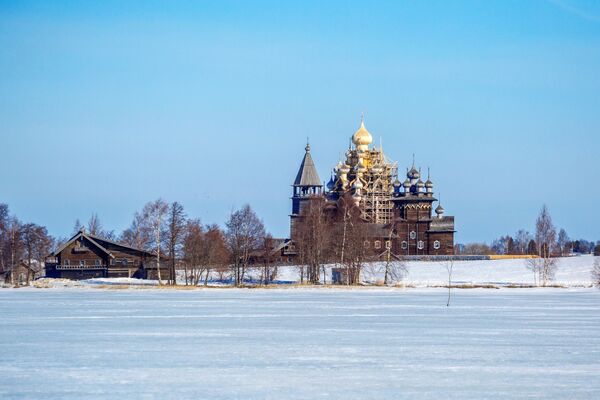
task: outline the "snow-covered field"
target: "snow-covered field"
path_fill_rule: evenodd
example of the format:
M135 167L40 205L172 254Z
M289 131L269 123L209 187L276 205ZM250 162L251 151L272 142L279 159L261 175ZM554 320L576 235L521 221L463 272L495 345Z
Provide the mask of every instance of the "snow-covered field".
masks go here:
M502 260L455 261L453 265L452 285L492 285L497 287L534 285L534 277L532 272L527 269L527 261L523 259L506 259ZM587 255L583 256L567 257L557 259L557 271L555 280L551 284L568 287L588 287L592 285L591 274L595 257ZM405 286L412 287L435 287L448 284L448 275L445 262L407 262L407 272L400 283ZM36 281L35 285L39 287L96 287L100 285L123 285L148 286L158 285L157 281L142 280L126 278L97 278L83 281L49 280ZM384 278L385 263L371 263L364 268L361 277L364 284L381 284ZM287 266L279 268L276 284L285 284L300 283L299 268ZM209 283L212 286L226 286L231 283L216 281L216 274ZM254 270L247 275L257 283L261 272ZM327 283L331 283L331 265L326 268ZM180 284L184 283L182 270L178 279Z
M527 259L504 259L502 260L468 261L454 261L453 266L452 282L457 284L462 283L502 285L515 284L530 285L534 284L534 277L532 272L527 269ZM589 286L591 282L591 274L595 257L588 255L583 256L557 258L557 270L554 284L565 286ZM404 280L406 284L420 287L447 284L446 262L408 262L408 273ZM383 266L381 263L376 276L369 275L369 267L365 272L365 280L374 281L383 277Z
M514 285L534 285L534 275L527 267L527 259L504 259L502 260L461 261L454 261L452 279L453 284L495 285L499 286ZM555 279L552 284L571 287L591 286L591 274L595 257L588 255L583 256L557 258L557 270ZM446 285L448 281L447 262L433 262L413 261L406 263L407 273L402 281L403 285L419 287ZM373 263L366 266L362 273L362 281L366 283L382 283L384 278L385 263ZM282 267L278 276L279 280L285 282L299 282L298 268L292 267ZM327 282L331 281L331 269L327 268Z
M86 288L0 290L0 398L80 399L85 398L137 399L286 399L509 398L600 398L600 291L592 288L564 289L484 289L454 290L451 306L447 309L445 289L353 288L217 289L188 291L172 290L103 290Z

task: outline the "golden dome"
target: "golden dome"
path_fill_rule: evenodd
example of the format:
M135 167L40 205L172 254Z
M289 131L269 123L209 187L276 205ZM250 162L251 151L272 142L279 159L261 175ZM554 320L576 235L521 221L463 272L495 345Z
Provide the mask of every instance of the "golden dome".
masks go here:
M361 151L365 151L368 150L368 146L372 143L372 137L368 130L366 129L364 124L364 120L361 120L361 124L359 129L353 134L352 140L357 149Z

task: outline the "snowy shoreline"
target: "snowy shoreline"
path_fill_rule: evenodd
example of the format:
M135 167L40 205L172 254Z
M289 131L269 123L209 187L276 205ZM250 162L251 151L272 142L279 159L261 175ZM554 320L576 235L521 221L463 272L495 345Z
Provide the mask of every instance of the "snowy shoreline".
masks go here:
M370 263L363 269L361 286L349 286L325 284L315 285L300 284L298 267L288 266L280 267L276 281L268 286L261 286L258 281L259 271L250 272L250 279L242 289L256 289L261 288L266 290L283 289L343 290L392 289L425 289L448 288L448 276L445 262L439 261L418 262L412 261L406 263L407 271L402 281L387 286L383 285L385 263ZM526 259L502 259L498 260L456 261L453 264L452 289L508 289L543 288L535 284L532 272L526 268ZM98 278L79 281L60 279L43 278L32 282L31 289L54 288L119 289L174 290L233 289L230 282L217 280L215 276L210 278L208 286L185 286L183 276L179 276L177 286L159 286L158 281L129 278ZM583 256L559 258L555 279L544 288L564 289L569 288L589 288L593 286L591 274L595 256ZM326 270L327 283L331 282L332 265L327 265Z

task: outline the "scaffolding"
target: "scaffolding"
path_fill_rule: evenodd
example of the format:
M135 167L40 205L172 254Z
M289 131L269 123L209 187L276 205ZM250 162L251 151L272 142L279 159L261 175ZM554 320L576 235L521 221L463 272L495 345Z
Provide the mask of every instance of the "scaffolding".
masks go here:
M393 218L393 207L392 198L394 194L394 184L397 180L397 163L389 161L381 149L374 148L366 150L359 150L355 148L346 151L346 159L344 163L339 163L336 172L337 177L330 190L339 198L343 193L350 192L361 211L363 220L373 223L384 224L391 222Z

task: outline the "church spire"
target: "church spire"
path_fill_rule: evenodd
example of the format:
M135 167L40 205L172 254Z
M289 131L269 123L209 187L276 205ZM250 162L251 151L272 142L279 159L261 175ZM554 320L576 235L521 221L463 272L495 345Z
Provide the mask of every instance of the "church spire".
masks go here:
M309 143L307 139L307 143L305 149L305 154L299 169L293 185L301 187L322 187L321 181L310 153L311 148Z

